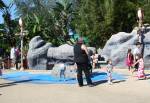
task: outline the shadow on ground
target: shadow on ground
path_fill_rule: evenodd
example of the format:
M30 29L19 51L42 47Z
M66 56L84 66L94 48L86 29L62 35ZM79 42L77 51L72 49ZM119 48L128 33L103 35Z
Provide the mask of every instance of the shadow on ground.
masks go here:
M0 84L0 88L5 87L13 86L18 84L19 83L25 83L30 82L35 80L20 80L22 81L17 81L6 83L2 83Z

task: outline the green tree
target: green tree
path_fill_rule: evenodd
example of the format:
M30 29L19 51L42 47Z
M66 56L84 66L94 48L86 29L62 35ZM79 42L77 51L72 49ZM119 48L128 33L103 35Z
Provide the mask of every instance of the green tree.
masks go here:
M144 11L144 23L149 23L150 25L150 9L149 11L150 5L150 0L141 0L143 1L139 0L140 2L139 8L140 7L142 7Z
M105 43L109 36L112 31L111 25L113 9L113 4L112 0L92 0L94 1L88 0L81 0L79 4L77 14L75 18L74 19L73 24L79 33L80 34L89 38L90 45L95 46L97 47L101 45L101 47Z
M1 0L0 1L0 11L3 13L2 16L4 20L4 28L2 29L5 29L6 33L6 35L3 35L7 37L8 44L9 43L10 43L11 40L13 40L13 29L12 25L13 27L10 13L10 10L13 4L9 4L8 6L4 4L5 3Z
M11 17L10 10L13 5L11 2L9 5L7 5L1 0L0 1L0 12L2 12L2 16L4 20L4 22L5 23L1 24L0 29L1 29L0 34L0 39L1 43L0 44L0 48L2 48L6 50L6 52L9 52L9 50L11 46L12 43L14 43L15 39L14 33L16 32L14 32L16 28L16 21L11 19Z
M2 0L0 0L0 9L3 9L5 6L6 8L6 6Z
M17 5L18 15L24 17L25 25L26 29L29 31L28 40L29 40L36 35L41 35L44 39L49 41L53 43L55 45L59 45L69 40L68 35L68 29L69 27L73 27L77 32L80 35L88 38L90 46L103 47L106 42L110 37L113 34L121 31L126 32L131 32L133 29L137 24L137 8L140 7L144 8L145 13L145 17L144 19L145 23L150 23L150 12L149 10L150 4L149 0L14 0L16 5Z
M72 7L72 2L71 4L70 0L64 0L61 2L56 2L56 5L53 9L53 10L52 14L54 18L53 18L55 21L55 27L58 29L55 31L58 31L58 33L62 34L62 39L64 39L64 41L68 40L68 31L72 17L74 13L72 12L74 11Z
M68 28L73 9L72 8L72 2L69 1L71 0L61 0L56 2L55 0L42 0L44 1L38 0L15 0L15 4L17 5L18 11L17 13L23 17L25 25L25 27L29 32L28 39L30 39L36 35L40 35L41 36L46 40L50 41L51 42L55 45L59 45L67 41L68 39Z
M131 0L114 0L114 12L113 17L114 15L113 20L114 18L113 23L114 30L117 34L117 32L125 31L123 32L131 32L133 30L133 26L135 26L136 22L136 11L137 13L136 8L136 2L138 1L134 0L135 1Z
M131 32L133 29L137 24L137 16L136 18L137 9L139 6L140 5L145 5L144 1L136 0L91 0L81 0L79 3L77 11L77 14L72 23L75 27L79 33L79 34L84 35L88 37L90 41L90 45L99 47L99 46L103 47L106 42L110 37L113 34L119 32ZM146 20L150 20L147 18L149 17L148 10L144 13L148 15L144 17ZM147 8L149 7L148 5ZM148 0L144 0L146 1Z

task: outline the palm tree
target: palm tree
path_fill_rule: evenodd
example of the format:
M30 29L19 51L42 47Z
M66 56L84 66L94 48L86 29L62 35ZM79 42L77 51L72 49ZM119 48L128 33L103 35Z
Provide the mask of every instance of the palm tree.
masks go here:
M3 7L7 7L6 6L2 0L0 0L0 9L2 9Z
M58 41L61 43L63 43L67 40L68 36L68 30L72 17L74 9L72 3L74 0L36 0L14 0L18 10L18 15L22 15L25 22L26 27L29 31L29 35L31 39L34 35L40 34L44 39L48 39L53 42ZM57 40L54 40L55 39Z
M1 0L0 1L0 11L3 13L2 16L4 20L4 24L6 33L6 37L9 44L10 44L12 39L13 39L13 35L12 24L11 19L10 10L13 5L12 3L7 6L8 5L4 5L6 4Z
M59 30L64 38L68 36L68 31L72 17L74 12L73 11L72 2L69 1L71 0L64 0L56 2L56 5L53 9L53 16L54 14L55 24L56 28L60 28L57 30Z

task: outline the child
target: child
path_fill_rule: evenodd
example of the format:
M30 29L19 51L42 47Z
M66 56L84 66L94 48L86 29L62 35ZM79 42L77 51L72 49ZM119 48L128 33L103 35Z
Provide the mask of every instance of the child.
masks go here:
M65 80L65 75L66 65L62 63L60 65L60 78L62 78L62 76Z
M98 54L95 53L91 56L92 60L92 68L95 69L96 67L96 65L98 61Z
M134 58L132 52L131 54L131 49L128 49L126 61L127 67L128 65L128 68L129 72L133 64Z
M107 74L108 80L108 84L112 84L112 73L113 69L112 60L110 59L108 59L107 64Z
M138 62L138 70L137 75L138 79L146 79L146 77L144 71L144 61L141 54L138 54L138 59L134 64L135 66Z

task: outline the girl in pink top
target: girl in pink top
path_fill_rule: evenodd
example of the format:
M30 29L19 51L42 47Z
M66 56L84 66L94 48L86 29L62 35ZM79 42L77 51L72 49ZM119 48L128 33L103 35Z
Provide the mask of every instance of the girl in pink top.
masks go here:
M132 52L131 54L131 49L128 49L126 60L126 64L128 67L129 72L133 64L134 58Z
M138 54L138 58L137 63L136 61L134 65L137 65L135 64L139 63L137 75L138 79L146 79L146 77L144 71L144 61L141 54Z

